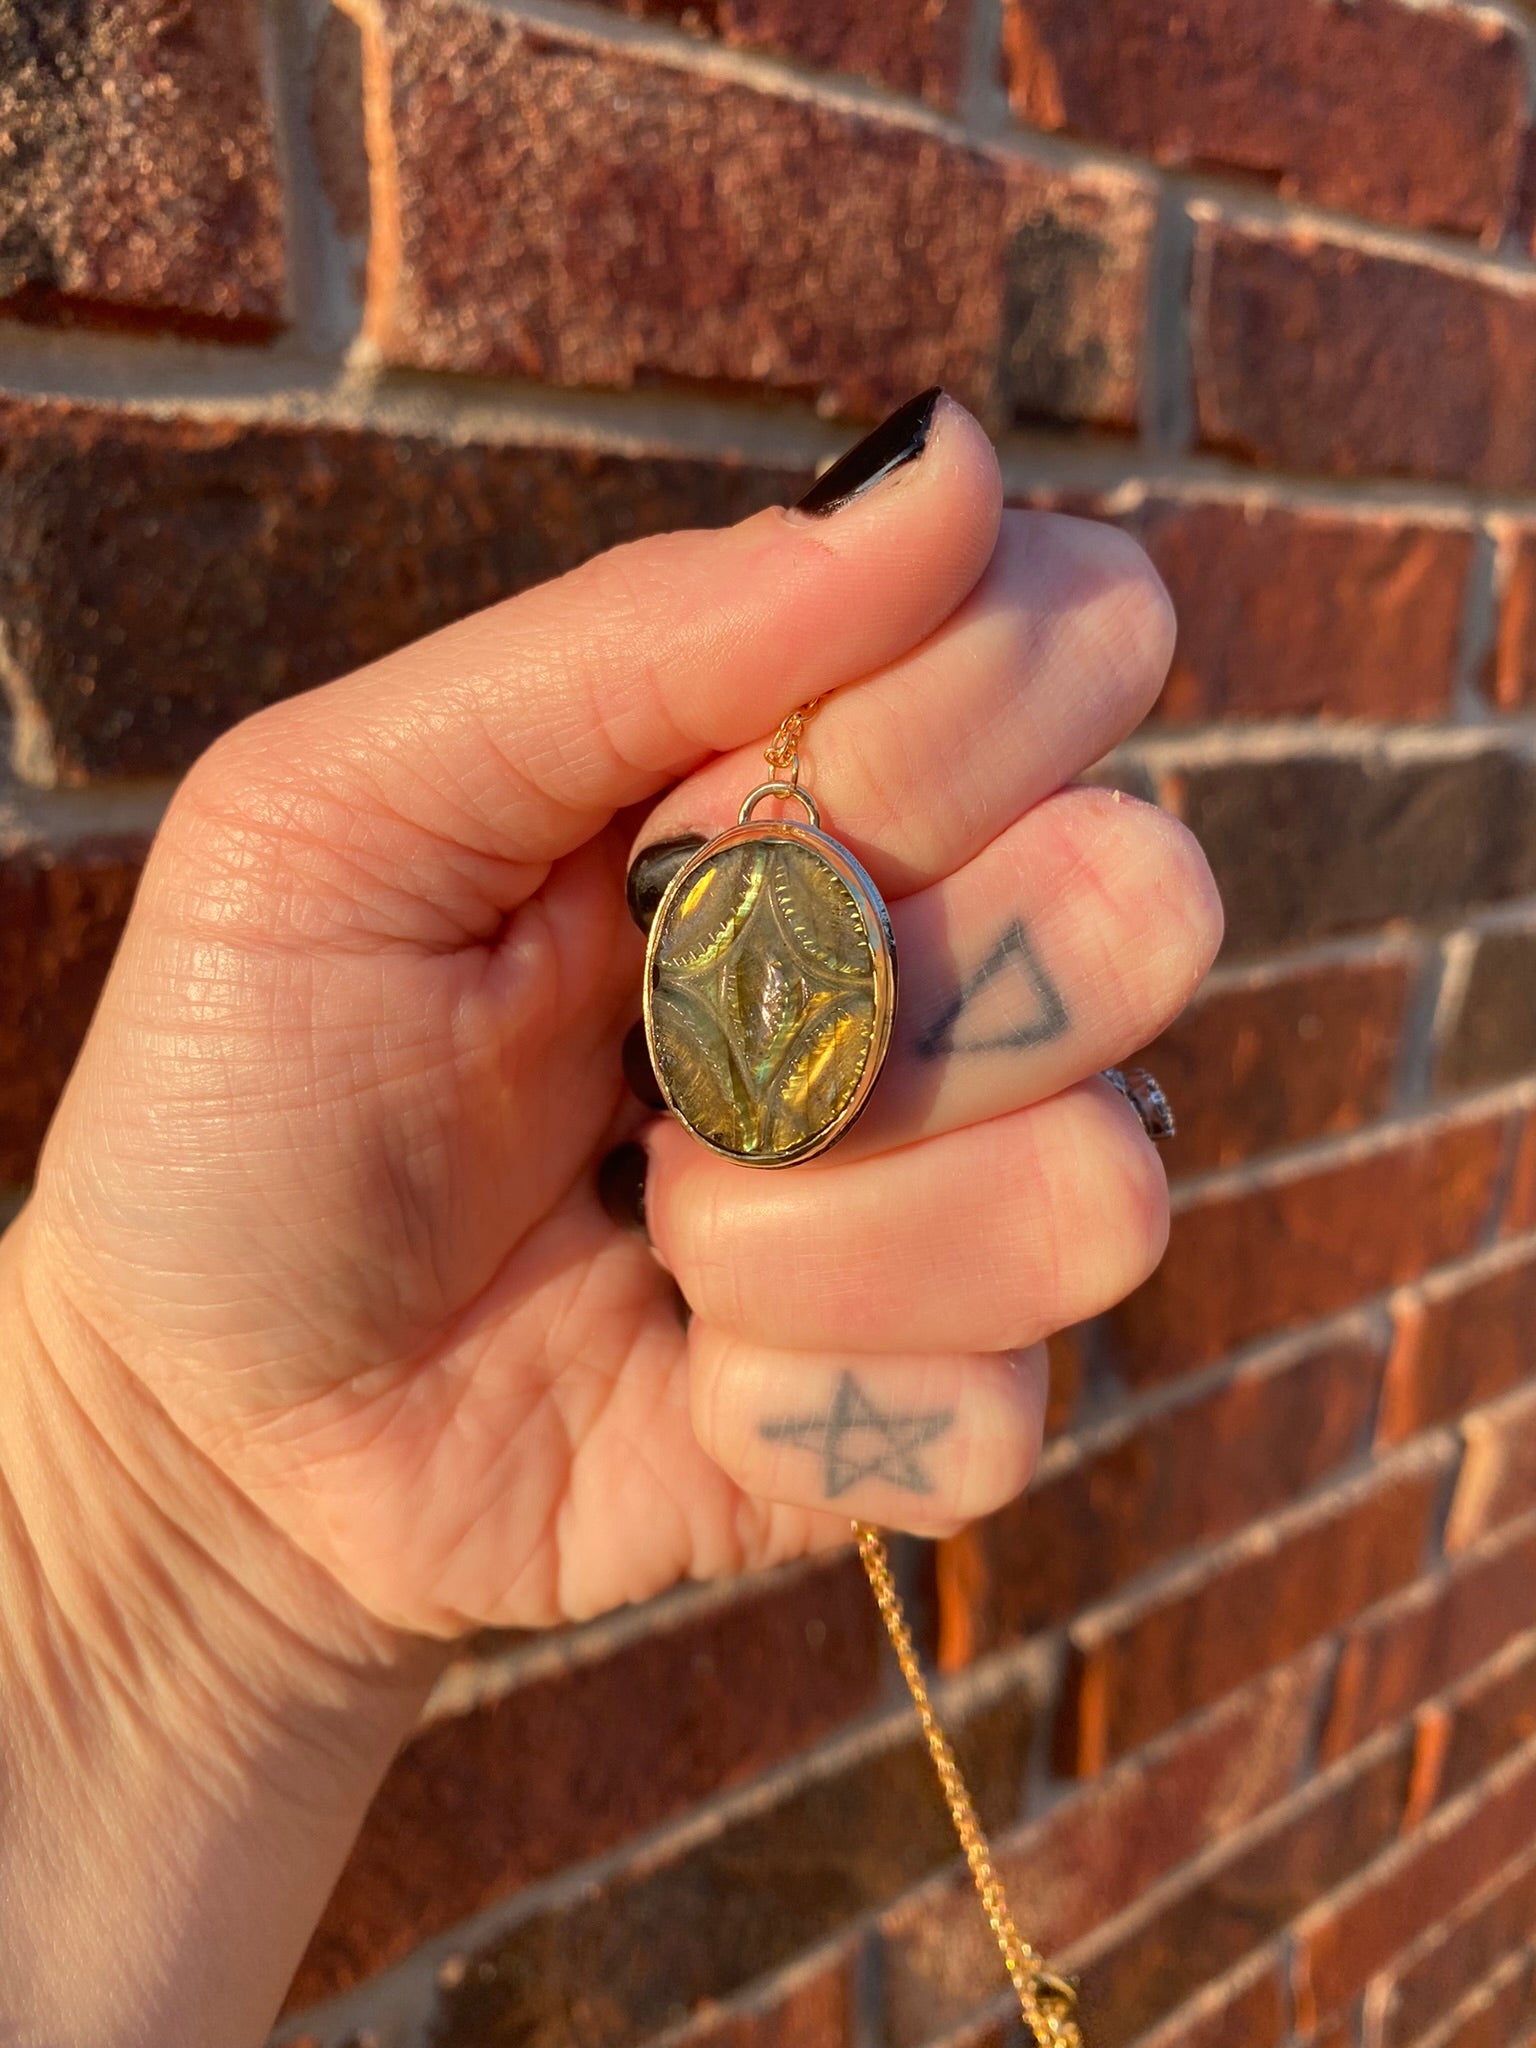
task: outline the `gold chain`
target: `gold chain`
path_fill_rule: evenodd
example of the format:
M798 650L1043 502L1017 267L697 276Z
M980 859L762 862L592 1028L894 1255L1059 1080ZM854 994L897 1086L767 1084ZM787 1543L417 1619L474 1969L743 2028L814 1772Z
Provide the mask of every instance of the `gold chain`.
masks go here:
M910 1694L965 1858L1036 2048L1083 2048L1075 1985L1051 1972L1040 1954L1019 1935L983 1829L948 1740L932 1705L891 1572L885 1544L874 1527L856 1520L852 1524L863 1565ZM785 716L763 755L775 779L799 787L798 743L805 726L822 701L818 695Z
M805 726L820 704L821 698L817 696L786 715L764 753L764 758L776 780L785 780L793 787L798 787L799 776L798 743Z
M1026 2024L1038 2048L1084 2048L1076 2012L1077 1994L1073 1984L1051 1972L1040 1954L1018 1933L984 1832L948 1740L932 1705L892 1575L884 1542L874 1527L854 1520L853 1527L863 1565L921 1723L923 1733L983 1909L996 1940Z

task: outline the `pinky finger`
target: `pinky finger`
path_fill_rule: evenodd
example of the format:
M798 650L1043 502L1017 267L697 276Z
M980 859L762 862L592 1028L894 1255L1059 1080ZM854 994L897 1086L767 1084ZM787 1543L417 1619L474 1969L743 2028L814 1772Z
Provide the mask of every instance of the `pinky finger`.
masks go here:
M1046 1384L1044 1346L1008 1353L885 1354L804 1353L767 1348L695 1320L689 1332L692 1415L701 1446L746 1492L759 1499L848 1516L923 1535L945 1535L1004 1504L1026 1486L1039 1456Z

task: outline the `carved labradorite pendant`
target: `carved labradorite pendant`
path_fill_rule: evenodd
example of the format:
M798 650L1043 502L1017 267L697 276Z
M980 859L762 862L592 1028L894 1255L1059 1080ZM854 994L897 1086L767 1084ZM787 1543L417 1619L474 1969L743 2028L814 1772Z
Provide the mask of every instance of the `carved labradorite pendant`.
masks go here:
M671 880L651 925L645 966L644 1013L652 1064L669 1107L705 1145L744 1164L779 1168L814 1157L847 1132L869 1098L889 1044L896 1002L896 961L889 916L872 880L849 851L821 830L815 800L795 782L771 782L751 792L740 808L739 822L707 843ZM755 806L769 796L800 802L810 823L753 819Z

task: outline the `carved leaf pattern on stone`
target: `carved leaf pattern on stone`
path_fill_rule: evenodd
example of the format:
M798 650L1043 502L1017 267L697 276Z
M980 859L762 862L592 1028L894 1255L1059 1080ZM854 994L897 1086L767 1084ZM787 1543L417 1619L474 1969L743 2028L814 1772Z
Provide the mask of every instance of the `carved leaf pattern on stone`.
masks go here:
M652 1011L659 1069L673 1100L699 1134L741 1156L782 1156L829 1127L847 1106L862 1076L875 1032L874 959L858 904L832 866L802 841L751 840L724 849L686 882L664 919L652 964Z

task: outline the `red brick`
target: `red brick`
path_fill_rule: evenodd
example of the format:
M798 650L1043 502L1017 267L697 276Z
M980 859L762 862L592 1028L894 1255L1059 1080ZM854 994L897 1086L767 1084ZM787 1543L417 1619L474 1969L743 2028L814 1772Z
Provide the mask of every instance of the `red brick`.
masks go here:
M1173 599L1179 622L1178 642L1157 715L1167 721L1312 716L1409 720L1447 715L1451 702L1472 539L1467 525L1240 500L1153 499L1124 521L1147 548Z
M29 1182L43 1135L85 1033L123 925L148 845L141 837L84 840L56 850L32 844L0 858L0 1187Z
M1262 972L1262 979L1209 986L1138 1060L1157 1075L1178 1111L1177 1141L1165 1150L1169 1172L1177 1176L1231 1165L1308 1139L1345 1133L1384 1116L1390 1105L1411 976L1403 959Z
M385 0L369 44L374 96L392 122L389 140L376 136L369 332L389 363L595 386L675 380L810 394L824 410L875 416L928 383L942 382L994 426L1025 415L1130 426L1136 413L1151 204L1145 185L1128 173L1072 171L971 149L892 117L749 86L461 5Z
M1495 732L1477 743L1406 754L1373 744L1323 754L1304 746L1255 758L1181 764L1174 755L1160 778L1160 792L1200 839L1222 893L1227 915L1225 958L1405 919L1426 922L1462 916L1468 907L1536 893L1536 839L1524 824L1536 807L1536 761Z
M1245 1969L1237 1986L1215 1985L1144 2038L1139 2048L1276 2048L1287 2034L1288 2016L1284 1986L1278 1966L1271 1960L1255 1975Z
M1057 1730L1060 1767L1086 1777L1253 1675L1279 1662L1410 1581L1421 1565L1446 1460L1444 1455L1424 1455L1251 1534L1168 1589L1157 1589L1073 1628L1068 1703Z
M1526 1749L1465 1800L1439 1814L1371 1872L1341 1901L1328 1901L1304 1917L1297 1929L1296 1988L1299 2013L1305 2024L1338 2008L1412 1941L1421 1929L1459 1906L1529 1844L1536 1827L1536 1750Z
M1536 477L1536 286L1519 272L1421 262L1368 249L1321 232L1204 214L1197 224L1193 279L1192 334L1197 422L1201 442L1268 465L1307 472L1399 474L1500 489L1526 489ZM1433 336L1435 375L1425 380L1425 337Z
M1505 1236L1536 1228L1536 1112L1526 1118L1519 1137L1503 1219L1502 1230Z
M1024 121L1105 141L1164 162L1232 170L1270 180L1284 193L1370 217L1498 240L1515 201L1524 132L1525 81L1520 42L1508 25L1459 11L1429 12L1391 0L1363 0L1346 8L1318 7L1309 0L1186 0L1172 21L1165 0L1113 0L1088 10L1076 0L1005 0L1005 27L1012 105Z
M657 1844L602 1886L564 1892L484 1943L456 1983L443 1989L430 2035L437 2048L485 2048L490 2041L537 2041L542 2048L617 2048L682 2021L710 2000L726 1999L955 1861L954 1836L921 1738L904 1713L899 1738L884 1732L681 1844ZM1015 1810L1033 1711L1030 1696L1016 1688L949 1714L959 1756L985 1825L994 1831ZM625 1728L637 1719L631 1691Z
M1421 1289L1401 1296L1393 1305L1395 1335L1386 1370L1377 1439L1383 1443L1397 1442L1437 1423L1448 1421L1518 1385L1532 1369L1529 1334L1536 1326L1536 1252L1520 1259L1434 1277Z
M854 1958L842 1951L827 1962L794 1968L790 1974L726 2006L707 2005L700 2010L696 2023L671 2037L671 2048L851 2048L855 2038L857 1993Z
M1497 710L1521 711L1536 701L1536 530L1511 522L1495 522L1498 607L1497 632L1488 657L1483 685Z
M231 0L216 10L161 5L158 0L103 0L92 6L7 8L0 16L0 131L5 137L6 175L0 194L0 301L11 315L38 321L117 320L255 336L272 332L284 318L285 268L282 194L276 164L272 116L263 96L262 10L255 0Z
M1132 1425L1036 1483L1021 1499L942 1546L941 1555L967 1554L965 1566L940 1573L940 1640L979 1655L1062 1620L1188 1546L1220 1538L1285 1505L1354 1453L1370 1423L1381 1366L1381 1347L1363 1336L1322 1345L1296 1360L1242 1371L1224 1386ZM965 1605L961 1617L946 1611L957 1600Z
M1171 1377L1260 1335L1332 1313L1473 1248L1490 1211L1505 1143L1502 1118L1461 1124L1425 1123L1408 1137L1338 1164L1238 1191L1211 1193L1176 1212L1168 1251L1157 1273L1113 1313L1110 1324L1123 1368L1137 1385Z
M723 524L798 493L805 479L793 471L746 469L727 463L500 444L455 445L413 436L143 416L93 408L0 401L0 615L7 620L10 658L34 707L50 771L72 781L180 771L219 731L271 700L329 679L625 539L671 526Z
M948 109L954 107L962 80L971 9L970 0L885 0L873 9L862 0L703 0L602 0L634 18L672 20L697 33L707 33L732 46L780 53L818 70L853 72Z
M1536 930L1479 933L1460 1006L1436 1059L1436 1088L1455 1091L1457 1087L1490 1087L1499 1081L1512 1081L1536 1070Z
M1536 1509L1536 1386L1535 1382L1510 1399L1466 1418L1463 1428L1465 1450L1446 1534L1446 1547L1454 1552L1463 1549L1503 1524Z
M1313 1654L1226 1700L1196 1725L1056 1805L1038 1821L993 1844L1017 1923L1039 1947L1055 1956L1131 1905L1169 1871L1241 1829L1289 1790L1303 1762L1323 1667ZM960 2023L996 1988L997 1957L964 1871L894 1907L881 1924L889 2048L920 2048L939 2028Z
M1404 1789L1405 1752L1399 1745L1353 1769L1320 1780L1237 1851L1080 1964L1089 2038L1096 2048L1116 2048L1192 1995L1201 1985L1233 1969L1317 1897L1341 1883L1382 1849L1395 1829Z
M1398 1968L1389 1982L1382 1984L1378 1999L1380 2048L1406 2048L1453 2007L1469 1989L1476 1986L1536 1929L1536 1857L1526 1853L1509 1869L1503 1871L1451 1921L1416 1943L1410 1960Z
M1493 1541L1443 1574L1419 1584L1351 1629L1344 1645L1322 1743L1323 1757L1336 1758L1462 1677L1494 1654L1521 1623L1523 1594L1536 1580L1536 1532L1536 1528Z
M1069 1426L1079 1401L1084 1375L1083 1341L1081 1328L1070 1328L1051 1335L1047 1341L1049 1372L1049 1384L1044 1430L1048 1438L1058 1435Z
M1441 1798L1451 1799L1480 1778L1505 1755L1536 1736L1536 1637L1528 1634L1513 1641L1504 1652L1460 1687L1446 1704L1449 1727L1443 1751L1437 1791ZM1522 1610L1519 1619L1527 1618L1529 1608Z
M1477 935L1462 1002L1437 1055L1435 1081L1440 1090L1460 1090L1494 1085L1536 1071L1536 928L1486 931Z
M1525 2031L1523 2024L1536 2009L1531 2000L1532 1960L1528 1950L1508 1957L1487 1983L1463 2002L1425 2048L1506 2048Z
M327 1998L521 1885L599 1852L783 1757L871 1706L881 1690L883 1638L857 1561L840 1560L673 1626L640 1635L604 1657L579 1662L465 1714L428 1724L394 1763L372 1808L289 1996L295 2006Z

